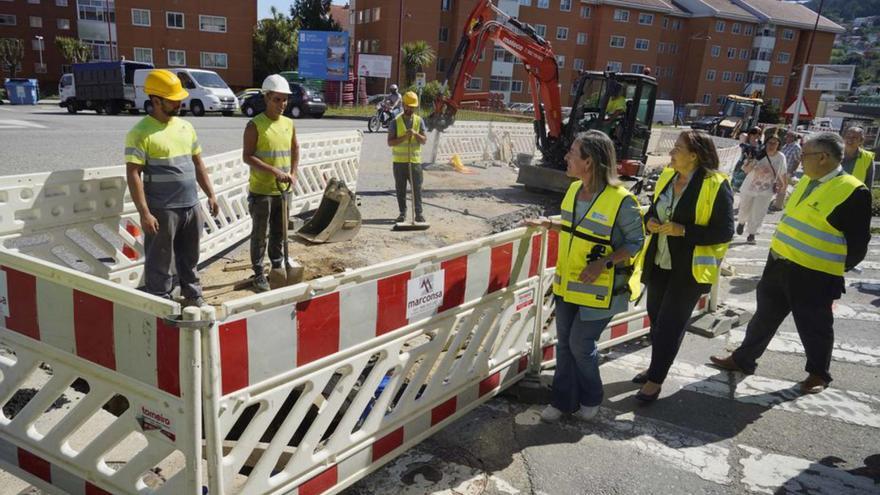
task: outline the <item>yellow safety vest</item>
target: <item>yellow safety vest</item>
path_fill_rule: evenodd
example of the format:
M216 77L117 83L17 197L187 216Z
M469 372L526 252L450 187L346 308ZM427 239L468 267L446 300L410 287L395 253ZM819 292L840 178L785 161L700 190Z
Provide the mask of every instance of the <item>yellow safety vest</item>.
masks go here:
M392 147L393 163L406 163L421 164L421 145L415 138L411 138L408 143L407 141ZM406 134L407 130L404 120L404 114L400 114L395 120L396 130L396 136L401 137ZM412 114L412 131L419 134L421 127L422 120L418 115Z
M267 164L287 172L291 171L291 142L295 132L292 119L282 116L273 121L262 112L251 120L257 129L257 140L255 156ZM273 174L251 168L249 179L249 189L252 193L264 195L281 195Z
M852 175L858 179L864 184L867 179L868 168L874 165L873 164L875 153L859 148L859 156L854 165Z
M693 277L698 283L713 284L718 279L719 267L730 243L720 243L712 245L695 245L691 264ZM698 196L695 214L695 224L701 226L707 226L711 218L714 205L718 192L728 177L722 173L707 171L700 190ZM668 167L662 171L655 187L653 198L655 204L660 194L673 178L675 174L674 168Z
M811 179L804 177L797 184L785 208L783 216L771 241L771 250L790 261L807 268L839 276L844 275L847 252L846 240L842 233L828 222L827 217L859 187L863 187L863 183L853 176L843 173L817 186L808 197L801 199Z
M562 229L559 235L556 270L553 285L553 292L567 302L589 307L606 309L610 307L614 284L615 268L605 269L597 279L588 284L581 282L579 276L588 263L588 256L603 257L612 254L611 234L620 206L626 197L636 198L622 186L607 186L596 198L583 218L575 225L574 213L576 197L582 185L582 181L576 181L571 184L561 206ZM641 293L640 273L641 269L642 249L624 265L633 269L627 284L631 293L631 300L637 299Z

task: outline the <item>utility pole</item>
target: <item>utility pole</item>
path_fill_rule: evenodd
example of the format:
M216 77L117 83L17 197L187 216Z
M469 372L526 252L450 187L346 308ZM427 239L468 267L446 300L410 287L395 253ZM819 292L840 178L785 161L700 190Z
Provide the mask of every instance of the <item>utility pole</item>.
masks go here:
M44 37L40 35L36 35L34 39L37 39L39 43L39 58L40 68L44 70L43 57L43 43Z
M400 73L401 68L402 64L402 60L403 30L403 21L404 15L403 4L403 0L399 0L399 14L398 33L397 64L396 69L397 83L399 84L401 80Z
M105 18L107 23L108 33L108 48L109 58L112 62L114 60L113 53L112 42L112 31L110 19L110 2L114 0L105 0Z
M801 66L801 74L798 92L794 106L794 114L792 120L791 131L796 132L800 114L804 88L809 65L809 61L817 29L824 3L824 0L820 0L813 29L810 34L810 38L807 50Z

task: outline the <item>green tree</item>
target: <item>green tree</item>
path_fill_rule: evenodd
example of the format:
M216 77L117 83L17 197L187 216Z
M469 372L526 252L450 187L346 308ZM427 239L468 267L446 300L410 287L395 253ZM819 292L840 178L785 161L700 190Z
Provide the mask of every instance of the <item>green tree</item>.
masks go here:
M68 64L72 64L85 62L91 59L91 47L87 44L80 40L72 37L59 36L55 38L55 44L62 56Z
M423 71L424 67L430 66L433 62L435 58L435 53L429 44L423 40L420 40L409 43L405 43L401 48L402 52L403 62L405 69L405 77L406 81L405 86L412 84L415 78L415 73Z
M295 0L290 10L291 16L301 30L328 31L341 31L341 26L330 15L331 0Z
M780 123L781 112L780 108L768 103L766 103L762 106L759 120L761 123L776 124Z
M24 48L22 40L14 38L2 38L0 41L0 68L9 76L14 78L19 70L21 70L21 63L24 57Z
M293 69L295 56L297 52L298 31L295 21L278 11L275 7L270 7L271 17L260 20L255 28L253 38L253 53L254 77L256 81L262 81L266 76L283 71Z

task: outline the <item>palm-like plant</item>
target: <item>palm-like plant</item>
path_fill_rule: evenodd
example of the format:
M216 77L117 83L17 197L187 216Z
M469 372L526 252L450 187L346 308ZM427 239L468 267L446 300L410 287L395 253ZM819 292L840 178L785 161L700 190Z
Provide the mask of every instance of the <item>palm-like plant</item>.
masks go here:
M419 40L410 43L406 43L401 47L404 66L405 68L406 87L410 86L413 82L417 72L422 72L424 68L431 65L435 59L435 54L429 43L423 40Z

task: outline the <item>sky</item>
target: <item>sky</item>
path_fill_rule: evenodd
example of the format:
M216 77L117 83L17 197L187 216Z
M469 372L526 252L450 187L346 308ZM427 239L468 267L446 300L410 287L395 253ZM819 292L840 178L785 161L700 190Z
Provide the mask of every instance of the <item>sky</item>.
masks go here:
M289 13L289 9L294 0L258 0L258 19L269 17L270 6L275 6L278 11ZM332 4L344 5L349 2L345 0L333 0Z

